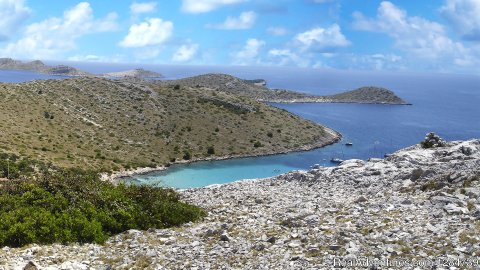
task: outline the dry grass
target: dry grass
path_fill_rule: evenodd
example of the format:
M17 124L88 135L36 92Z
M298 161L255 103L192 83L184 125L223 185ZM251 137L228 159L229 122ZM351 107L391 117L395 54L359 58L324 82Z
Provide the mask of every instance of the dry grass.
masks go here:
M328 141L332 139L321 126L286 112L246 98L229 93L199 88L186 88L176 89L172 86L149 85L152 88L139 84L95 78L74 78L76 79L37 81L20 84L0 84L0 147L5 151L31 157L66 167L81 166L85 168L105 170L114 170L124 167L141 167L167 164L172 161L183 159L186 152L190 153L192 158L204 158L208 156L208 147L214 147L215 156L259 154L285 151L318 141ZM252 112L241 112L223 105L218 100L228 103L241 104L254 108ZM217 102L204 102L205 98L214 98ZM261 143L263 147L253 147L256 141Z

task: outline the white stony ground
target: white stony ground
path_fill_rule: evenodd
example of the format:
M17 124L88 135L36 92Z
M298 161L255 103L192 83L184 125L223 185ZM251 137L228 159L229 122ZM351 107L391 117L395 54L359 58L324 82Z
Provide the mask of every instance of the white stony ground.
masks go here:
M3 248L0 252L0 269L22 269L30 262L31 269L129 269L332 269L334 264L356 262L371 269L387 269L382 263L390 262L391 269L414 269L417 263L437 263L437 269L480 269L478 263L480 252L480 146L480 139L463 142L451 142L445 147L429 150L412 147L398 152L384 160L377 159L366 162L358 160L345 161L339 167L314 169L308 172L296 172L269 179L244 181L213 187L182 191L183 200L199 205L210 213L203 221L172 229L128 232L111 238L105 245L72 245L30 246L18 249ZM433 268L421 265L417 269ZM370 267L374 261L378 267Z

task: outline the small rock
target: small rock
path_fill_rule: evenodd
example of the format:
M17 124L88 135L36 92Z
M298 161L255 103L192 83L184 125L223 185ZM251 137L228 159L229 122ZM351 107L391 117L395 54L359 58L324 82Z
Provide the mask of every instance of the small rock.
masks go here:
M23 269L26 270L37 270L39 269L35 263L31 261L29 261L25 266Z
M272 244L274 244L276 242L277 238L274 236L271 237L266 241Z
M363 196L361 196L359 197L355 200L355 203L361 203L366 202L369 200Z
M449 214L465 214L469 212L470 211L466 208L461 207L457 206L454 204L447 204L443 209Z
M223 233L220 235L220 241L226 241L224 242L230 241L230 239L228 235L229 234Z
M406 199L402 201L401 204L406 205L411 205L413 203L410 199Z
M265 250L265 245L261 243L260 243L256 245L255 245L254 249L258 251L262 251Z
M291 242L287 245L291 248L294 248L302 246L301 245L301 244L297 242Z
M334 251L338 251L341 247L340 245L331 245L330 244L329 249Z

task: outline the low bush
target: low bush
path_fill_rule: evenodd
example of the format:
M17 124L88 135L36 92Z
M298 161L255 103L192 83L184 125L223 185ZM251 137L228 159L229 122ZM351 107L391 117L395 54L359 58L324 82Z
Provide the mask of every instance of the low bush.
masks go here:
M173 190L150 186L116 185L109 182L101 181L97 173L78 169L58 170L48 169L38 176L36 180L26 177L1 183L0 189L0 246L20 247L32 243L39 243L43 244L76 242L83 243L103 243L109 236L132 229L166 228L197 220L204 216L204 212L199 208L180 201L178 193Z

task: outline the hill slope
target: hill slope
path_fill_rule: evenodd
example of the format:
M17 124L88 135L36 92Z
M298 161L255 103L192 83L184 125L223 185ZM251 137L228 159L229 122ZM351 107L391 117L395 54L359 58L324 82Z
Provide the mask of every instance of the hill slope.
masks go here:
M403 105L408 103L396 95L391 91L384 88L374 87L364 87L356 90L329 96L322 96L312 95L288 90L276 89L270 89L258 84L252 83L253 81L245 80L224 74L206 74L193 77L175 80L159 82L164 85L177 85L200 88L202 87L225 92L233 93L251 98L262 102L285 103L334 103L338 102L355 103L370 103L393 104L399 104ZM253 80L260 81L265 82L262 80Z
M58 80L36 81L18 84L0 84L0 146L3 150L65 166L79 166L96 169L109 169L163 165L174 160L230 156L263 155L322 146L338 139L339 135L333 131L284 111L232 93L185 87L180 88L163 86L154 83L146 84L86 77Z

